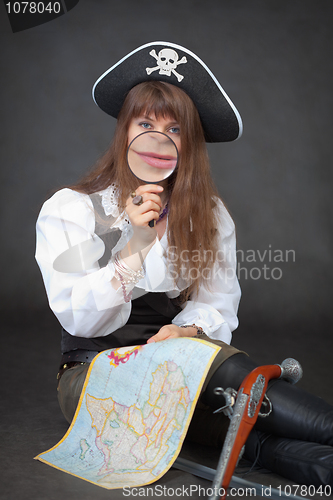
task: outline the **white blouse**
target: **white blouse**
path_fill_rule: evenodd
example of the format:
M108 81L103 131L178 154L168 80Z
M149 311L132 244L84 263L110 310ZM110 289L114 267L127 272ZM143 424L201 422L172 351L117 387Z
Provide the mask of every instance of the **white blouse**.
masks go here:
M105 267L100 268L98 261L104 253L104 244L95 231L95 213L91 197L66 188L59 191L44 203L37 221L37 235L36 258L42 274L50 306L52 310L65 330L74 336L85 337L98 337L107 335L125 325L131 313L131 302L125 302L121 286L116 291L111 284L114 272L113 256L127 244L133 233L132 227L124 212L120 214L117 203L116 189L113 185L99 193L102 209L110 219L110 229L118 228L121 232L120 238L113 249L111 258ZM183 304L182 310L172 321L175 325L195 324L203 329L208 336L230 343L232 331L238 326L237 311L240 298L240 290L236 270L236 248L234 224L223 203L219 199L215 208L219 213L219 224L218 228L219 246L218 258L210 273L204 273L204 278L198 292L193 293L190 300ZM174 255L168 247L166 230L161 240L157 239L144 261L145 277L136 284L127 287L127 292L132 287L132 299L149 292L165 292L171 298L177 297L191 282L184 277L175 284L172 272L172 259ZM189 257L185 254L184 259Z

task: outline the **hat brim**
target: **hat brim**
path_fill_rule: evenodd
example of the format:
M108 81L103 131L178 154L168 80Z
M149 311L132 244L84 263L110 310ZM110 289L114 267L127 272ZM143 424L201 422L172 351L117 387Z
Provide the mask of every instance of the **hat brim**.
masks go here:
M127 55L105 72L96 82L93 88L93 98L96 104L109 115L117 118L127 94L130 89L142 82L151 80L156 81L163 81L180 87L187 93L194 103L199 113L207 142L223 142L237 140L242 135L242 121L238 111L213 74L200 58L190 51L179 45L168 42L152 42L141 46ZM163 49L171 49L177 53L178 57L177 67L164 73L155 57Z

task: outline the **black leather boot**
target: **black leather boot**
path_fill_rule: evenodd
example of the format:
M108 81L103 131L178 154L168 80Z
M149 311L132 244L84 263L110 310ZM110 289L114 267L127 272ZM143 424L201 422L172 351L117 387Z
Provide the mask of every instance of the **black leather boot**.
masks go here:
M333 486L333 448L329 446L292 439L288 439L264 434L253 430L250 435L246 443L244 457L259 465L291 480L300 485L312 485L317 488L323 485L328 485ZM329 492L324 496L331 496Z
M287 438L303 440L333 446L333 407L320 398L312 395L283 380L271 380L266 393L272 404L273 412L266 418L259 417L255 426L257 430ZM243 353L239 353L227 359L216 371L212 377L201 400L215 410L223 405L223 401L220 396L216 396L213 392L214 388L219 386L225 388L230 387L238 389L246 375L257 366L250 358Z
M327 445L333 447L333 407L324 400L282 380L275 380L270 382L266 393L272 404L273 412L266 418L259 417L255 427L261 431L283 437Z

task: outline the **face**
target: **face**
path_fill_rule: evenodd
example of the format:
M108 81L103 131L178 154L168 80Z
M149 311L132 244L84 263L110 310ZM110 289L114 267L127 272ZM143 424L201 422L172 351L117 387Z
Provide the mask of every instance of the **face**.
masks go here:
M128 146L131 141L141 133L150 131L161 132L169 136L174 142L177 148L179 153L181 149L180 132L180 128L178 123L174 119L170 118L162 118L156 119L155 115L146 116L144 113L143 115L132 119L129 126L128 131Z
M174 120L170 118L160 118L158 119L154 116L140 116L131 120L128 132L128 145L130 145L127 158L131 170L134 175L145 182L159 182L165 179L171 175L175 168L177 163L177 150L180 151L180 131L178 123Z

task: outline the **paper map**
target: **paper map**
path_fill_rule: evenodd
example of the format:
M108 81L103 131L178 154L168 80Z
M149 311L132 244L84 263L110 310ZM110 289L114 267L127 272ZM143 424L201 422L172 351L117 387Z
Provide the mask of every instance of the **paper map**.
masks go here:
M152 483L165 474L177 457L184 439L204 381L212 362L220 348L213 344L198 339L188 338L178 338L150 344L103 351L91 363L85 382L78 407L72 423L64 438L54 447L36 458L54 467L108 489L139 486Z

